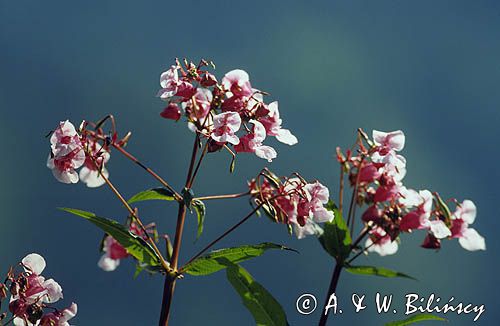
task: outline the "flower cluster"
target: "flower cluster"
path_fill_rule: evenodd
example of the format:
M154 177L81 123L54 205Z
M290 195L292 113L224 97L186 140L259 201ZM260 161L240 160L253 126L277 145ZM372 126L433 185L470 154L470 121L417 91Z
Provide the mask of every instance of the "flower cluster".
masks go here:
M216 151L224 147L232 146L234 151L255 153L259 157L271 161L278 156L275 149L263 144L267 136L274 136L278 141L292 146L298 142L296 137L287 129L282 128L282 122L278 108L278 102L264 103L264 97L265 93L252 87L248 74L244 71L239 69L228 72L219 83L214 75L204 69L210 64L203 60L197 65L185 61L183 67L178 61L168 70L161 74L159 97L169 103L160 115L167 119L178 120L184 115L187 119L189 128L208 139L209 151Z
M103 254L98 262L98 266L103 270L108 272L113 271L119 266L121 260L126 258L130 256L126 249L117 241L110 235L106 235L103 240L102 245L102 250ZM135 235L142 238L142 239L147 240L147 237L144 231L134 222L130 222L128 226L130 232ZM156 239L156 231L154 223L145 226L146 233L147 232L154 234Z
M459 242L466 250L485 250L485 241L474 229L468 227L474 221L476 214L476 208L472 201L466 200L460 204L455 201L457 207L454 213L450 213L448 206L438 195L427 190L418 191L406 188L402 182L406 172L406 159L399 154L405 144L405 136L402 131L382 132L374 130L371 140L367 135L360 131L361 138L358 143L358 155L353 156L351 151L347 151L345 155L337 148L337 157L344 170L349 173L349 181L356 191L356 201L358 205L369 205L362 215L362 220L366 223L369 229L369 237L366 242L367 250L383 255L393 254L399 249L397 240L401 232L411 232L418 229L427 230L427 235L421 247L439 249L443 238L459 238ZM368 145L364 145L363 138Z
M47 280L41 275L46 266L44 258L38 254L32 253L23 258L20 264L23 271L15 274L14 267L10 269L5 282L0 285L0 301L7 296L7 288L10 293L9 311L13 314L13 323L17 326L28 326L32 325L47 326L69 326L68 321L76 315L77 311L77 306L74 302L69 307L62 310L57 310L51 305L63 298L62 288L57 282L52 279ZM50 313L45 311L50 309Z
M334 217L333 212L325 208L325 204L329 202L329 190L318 181L310 182L306 181L299 175L288 178L279 178L266 169L261 172L258 177L249 182L249 187L253 202L257 205L262 206L265 212L273 221L285 224L294 229L296 236L300 239L308 235L320 235L323 229L317 224L332 221Z
M108 177L109 174L105 167L110 157L108 146L104 144L99 143L96 137L89 137L89 135L77 131L72 123L67 120L60 122L59 126L54 130L50 138L51 150L47 162L47 167L52 170L54 177L60 182L69 184L76 183L80 180L85 183L88 187L98 187L104 184L105 180L101 176ZM81 131L87 123L82 123ZM81 167L79 174L75 171Z

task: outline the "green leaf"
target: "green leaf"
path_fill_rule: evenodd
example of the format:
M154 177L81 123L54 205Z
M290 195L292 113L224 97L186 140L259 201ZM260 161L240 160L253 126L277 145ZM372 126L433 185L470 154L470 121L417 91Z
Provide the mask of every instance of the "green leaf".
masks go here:
M436 320L437 321L447 321L447 319L430 314L418 314L403 320L386 323L385 326L403 326L408 325L422 321Z
M203 231L205 217L206 209L205 205L201 200L195 199L194 198L191 205L192 207L195 211L197 215L198 224L196 241L199 237L200 237Z
M254 280L250 274L242 267L235 264L228 266L226 273L229 281L240 296L244 304L254 317L256 326L287 326L287 322L286 315L282 307L279 303L264 287Z
M194 276L208 275L227 267L227 263L237 263L260 256L266 251L270 249L288 250L295 251L295 250L288 248L284 246L272 243L263 243L256 245L246 245L238 247L227 248L213 251L203 256L199 257L185 266L181 271Z
M174 200L174 194L169 190L165 188L155 188L143 191L138 193L129 199L128 202L129 204L137 202L152 200L163 200L170 201Z
M362 275L371 275L390 278L395 277L400 277L412 279L417 281L417 279L406 274L402 273L392 270L386 268L370 266L348 266L344 268L349 272L353 274Z
M149 244L143 239L132 233L124 226L116 221L98 216L92 213L76 209L66 208L59 208L62 210L84 218L96 225L106 233L110 235L126 249L128 253L138 260L139 262L152 267L161 266L160 259Z
M326 222L324 225L324 233L319 238L319 240L326 251L338 261L342 262L350 255L352 240L347 226L340 212L331 201L327 205L327 209L334 212L334 219L330 222Z

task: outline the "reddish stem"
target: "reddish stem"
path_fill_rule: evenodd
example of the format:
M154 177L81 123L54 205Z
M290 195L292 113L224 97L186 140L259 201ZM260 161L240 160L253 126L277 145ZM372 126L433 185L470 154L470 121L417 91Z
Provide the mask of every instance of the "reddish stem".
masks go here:
M162 307L159 326L168 326L168 323L170 314L170 310L173 298L177 276L177 268L185 220L187 210L186 203L182 199L179 203L178 215L172 257L170 265L173 270L173 272L166 275L165 279L162 303ZM197 133L194 143L189 167L186 180L185 191L189 191L192 185L192 179L194 167L198 150L199 135Z

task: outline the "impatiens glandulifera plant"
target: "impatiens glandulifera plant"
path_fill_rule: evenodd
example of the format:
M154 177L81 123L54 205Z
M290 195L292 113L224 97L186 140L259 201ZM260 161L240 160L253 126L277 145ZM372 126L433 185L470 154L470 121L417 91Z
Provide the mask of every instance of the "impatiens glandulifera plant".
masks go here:
M335 213L335 219L325 224L319 239L322 246L336 261L324 307L328 306L330 295L336 291L340 275L343 269L353 274L412 278L408 275L381 267L353 265L354 261L363 254L373 252L382 256L396 254L401 233L411 233L416 230L423 230L427 233L421 245L422 248L440 250L442 240L457 238L463 248L470 251L485 250L485 239L474 229L468 226L474 222L476 215L476 207L472 201L466 200L459 202L455 199L444 201L437 193L426 190L418 191L404 187L402 181L406 173L406 159L398 153L405 147L405 136L402 131L384 132L373 130L372 140L360 128L355 146L344 153L337 147L337 159L340 164L340 186L338 206L332 201L326 207ZM352 191L348 209L344 210L343 198L345 178ZM435 320L440 318L427 314L421 314L410 320L401 321L402 326L414 321ZM355 238L357 208L364 209L360 216L359 232ZM330 314L325 314L326 308L322 313L319 325L325 325ZM456 206L454 212L449 209L449 202ZM347 215L342 214L347 210Z
M167 325L176 282L187 274L192 276L207 275L225 269L229 281L239 294L259 325L283 325L287 323L285 314L279 303L238 263L261 255L268 250L292 250L284 246L268 242L209 251L217 243L261 210L273 209L273 220L287 225L290 231L294 230L299 237L316 232L312 225L333 220L334 214L323 207L328 201L328 189L316 181L308 182L297 174L290 178L277 178L267 169L262 170L242 193L196 197L193 187L204 158L209 154L218 152L229 153L229 171L234 172L236 156L240 153L251 153L270 162L277 157L276 149L264 144L267 137L275 137L278 141L288 145L294 145L299 141L289 130L283 128L277 102L266 104L263 97L268 94L252 87L247 73L242 70L229 71L219 82L209 69L213 64L203 60L197 65L185 60L182 65L177 59L175 64L161 75L159 97L167 103L160 117L177 121L184 117L189 128L193 133L194 143L188 164L186 181L181 191L177 191L157 173L136 158L125 149L130 139L130 132L121 137L117 132L115 118L111 114L97 122L83 121L77 129L70 121L62 121L50 135L51 148L47 164L58 181L69 184L77 183L80 179L89 187L108 186L127 210L127 218L124 223L101 217L83 210L63 208L67 212L83 217L93 223L105 232L101 247L103 253L98 263L99 267L106 271L114 271L119 265L121 260L130 257L135 259L137 266L136 275L142 271L164 274L165 280L159 325ZM252 204L251 211L232 227L210 242L183 264L178 264L186 216L189 211L195 212L198 220L197 237L202 234L206 210L204 202L208 200L239 198L247 196ZM112 149L116 150L147 172L158 184L152 188L138 193L127 200L111 181L107 167ZM136 203L151 200L161 200L178 204L177 226L175 230L173 244L166 234L159 235L153 223L145 225L140 217ZM159 248L159 239L165 239L165 251ZM259 304L263 299L267 305Z
M288 247L268 242L209 251L220 241L255 215L264 214L274 222L283 224L300 239L309 235L318 236L323 248L337 260L328 294L335 292L340 273L344 269L352 273L390 277L407 275L382 268L351 265L364 252L376 252L382 255L395 254L400 233L424 228L428 233L422 247L439 249L441 238L459 238L460 245L469 250L485 249L484 240L470 225L475 217L475 206L471 201L455 202L457 207L453 214L439 195L425 190L418 192L404 187L401 182L406 171L406 160L396 153L404 148L404 134L400 131L389 133L374 131L372 140L360 129L355 149L344 154L337 150L341 171L340 189L338 207L329 197L329 190L317 180L308 181L297 173L284 177L278 177L267 168L262 169L248 184L248 189L240 193L197 197L192 189L205 156L217 152L229 152L229 171L234 172L236 156L240 153L251 153L270 162L277 157L277 150L263 143L270 136L287 145L297 144L297 138L288 130L283 128L277 102L266 104L264 97L267 93L252 87L247 73L242 70L229 71L219 82L209 69L214 64L203 60L197 65L184 59L182 65L177 59L175 64L161 75L159 97L167 103L160 117L177 121L184 118L193 134L194 142L188 163L186 180L181 191L177 191L158 174L126 150L131 133L119 136L114 118L111 114L97 122L83 121L78 128L68 121L62 121L50 136L51 149L47 164L58 181L70 184L81 180L89 187L108 186L127 210L127 217L124 223L101 217L83 210L63 208L67 212L83 217L103 230L102 254L97 266L108 272L115 270L123 258L133 258L136 262L136 275L142 271L163 274L165 279L159 326L167 326L176 283L186 275L203 276L225 269L228 279L252 314L257 325L287 325L287 318L280 304L239 264L272 249L291 251ZM204 201L232 198L248 197L252 206L252 210L233 226L211 241L183 264L178 263L187 212L194 212L198 219L197 238L202 234L206 210ZM149 174L158 183L153 188L139 192L127 200L110 180L107 167L112 149L116 150ZM178 204L178 214L173 244L167 234L158 234L154 223L144 224L135 203L157 200ZM346 176L353 191L346 222L343 217L344 180ZM361 218L364 226L353 242L357 207L367 207ZM328 315L322 314L320 325L325 325ZM164 239L165 251L159 248L160 239Z
M5 278L3 283L0 283L0 325L5 326L11 323L17 326L29 325L50 326L69 326L68 320L72 319L77 314L77 306L74 302L67 308L59 311L53 304L63 298L62 288L54 279L46 279L41 275L47 265L44 258L38 254L32 253L23 258L19 264L10 268ZM3 300L10 296L8 307L8 312L1 313Z

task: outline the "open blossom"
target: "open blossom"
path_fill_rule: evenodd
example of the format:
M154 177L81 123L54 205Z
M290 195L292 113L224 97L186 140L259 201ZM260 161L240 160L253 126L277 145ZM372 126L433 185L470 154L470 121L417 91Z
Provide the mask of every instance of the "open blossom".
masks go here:
M109 161L110 155L108 148L98 142L94 138L80 135L76 130L72 123L67 120L61 122L52 134L50 139L51 149L47 162L47 167L51 169L54 176L58 181L69 184L76 183L80 180L85 183L88 187L99 187L105 183L103 176L107 178L110 175L104 165ZM79 174L76 170L81 167Z
M307 219L305 225L301 226L298 224L293 224L293 229L297 238L300 239L313 235L318 237L322 235L324 232L322 228L315 222L309 219Z
M404 148L405 142L405 138L404 134L401 130L390 132L384 132L373 130L372 134L375 145L379 146L382 155L384 155L390 151L400 151Z
M236 69L226 73L219 84L216 77L204 69L209 65L204 59L198 65L186 62L182 66L177 59L176 64L162 74L160 80L161 89L158 96L167 101L169 105L159 114L164 118L178 121L181 117L185 116L190 130L199 134L202 140L209 141L208 148L210 153L218 151L224 146L234 146L235 153L250 152L271 162L278 155L275 149L263 143L267 136L274 136L279 141L286 144L293 145L298 142L297 138L287 129L282 128L282 121L278 108L278 102L264 103L264 92L252 87L248 73L240 69ZM231 117L231 121L221 121L222 117ZM239 115L240 125L235 115Z
M59 181L65 183L77 183L79 179L78 174L75 170L82 166L85 161L85 153L80 139L73 125L67 120L61 122L50 138L51 146L51 152L49 155L47 162L47 167L52 170L54 177Z
M255 180L249 183L250 192L258 204L264 201L272 205L272 209L265 209L270 214L275 214L271 217L274 221L283 223L291 226L298 238L301 239L308 235L321 235L324 230L317 224L331 221L334 217L334 213L323 206L328 203L329 197L329 193L328 188L323 185L318 181L307 183L303 179L296 177L286 178L281 185L270 183L267 179L260 184Z
M99 187L105 183L103 176L107 178L109 177L109 171L105 168L105 164L109 161L110 155L108 151L104 149L102 145L98 143L91 139L88 139L85 145L87 147L87 151L90 153L91 157L87 157L83 166L79 173L80 180L86 184L87 186L92 188Z
M43 257L35 253L26 256L22 261L23 266L25 266L25 271L31 272L28 278L30 284L26 290L19 298L23 299L31 303L40 299L44 302L49 303L55 303L63 297L61 286L57 282L52 279L45 280L45 279L41 274L46 267L46 263Z
M241 119L239 114L234 112L225 112L217 115L213 118L213 127L214 129L211 135L212 139L218 142L224 143L228 142L234 145L238 145L240 141L238 137L234 134L240 129L241 123Z
M117 241L111 236L106 235L103 242L102 247L103 254L99 260L98 265L101 269L108 272L113 271L120 265L120 261L130 256L126 249ZM147 239L147 235L144 233L143 229L139 228L136 223L132 222L128 227L129 231L133 234L137 236L141 237L145 240ZM149 225L145 226L146 232L150 233L154 232L150 229L154 228L154 223Z
M315 181L317 182L306 184L304 188L310 196L309 200L309 204L310 214L316 222L321 223L327 222L333 220L334 216L333 212L325 208L324 205L328 203L329 199L329 192L328 188L323 185L319 181Z
M77 312L77 304L73 303L69 306L71 307L66 308L61 311L56 310L56 311L47 314L42 317L40 321L40 326L70 326L68 321L76 316Z
M277 157L277 153L274 148L262 144L266 137L266 132L264 126L259 121L253 120L248 121L253 125L252 132L247 134L243 136L239 139L239 144L234 147L237 152L250 152L254 153L259 157L267 160L270 162Z
M475 204L469 200L464 200L456 209L456 210L451 217L452 220L451 233L452 238L458 238L461 246L465 249L471 251L482 250L486 250L485 239L474 229L468 226L473 223L476 217L477 210Z
M398 153L405 147L405 135L401 130L386 132L373 130L373 140L368 139L367 135L361 130L356 150L348 150L345 155L337 148L337 158L343 169L348 173L351 186L357 188L357 205L368 205L361 217L366 226L371 228L369 238L366 242L369 251L387 255L395 253L398 247L398 239L400 234L417 230L425 230L427 234L421 246L428 249L440 249L442 239L458 238L461 245L468 250L485 250L485 239L469 226L474 221L476 214L476 207L471 201L467 200L457 206L455 213L450 215L446 202L441 199L437 193L432 193L428 190L422 190L418 191L406 188L402 181L406 174L406 159Z
M193 100L183 103L186 103L185 109L190 115L192 119L196 119L201 122L202 122L209 112L211 107L211 102L213 98L212 94L210 90L205 88L197 88L196 92L193 98L195 103L193 105Z
M180 82L179 80L178 73L179 67L172 65L171 68L161 74L160 79L160 84L161 88L159 92L158 91L158 96L163 99L167 99L175 95Z
M113 271L120 265L120 260L125 258L129 256L129 255L125 248L120 244L111 236L106 236L103 246L103 250L104 252L98 263L98 266L105 271Z
M282 121L280 118L278 107L278 102L276 101L269 104L267 108L269 112L268 115L258 120L266 127L267 135L275 136L277 140L283 143L290 145L294 145L298 143L297 139L288 129L284 129L281 127Z
M369 252L375 252L382 256L391 255L396 253L398 249L398 245L397 241L391 239L390 235L382 228L378 227L370 232L369 237L365 242L365 246Z
M399 198L399 202L407 208L417 207L402 217L400 224L400 229L405 232L415 229L425 229L431 226L429 219L431 215L433 197L429 190L424 190L417 192L414 190L403 187L400 191L403 197ZM438 224L433 227L438 227Z
M50 326L55 325L68 326L67 321L76 315L76 303L69 308L62 311L53 311L44 315L44 309L48 304L52 304L63 298L62 289L60 285L52 279L47 280L41 275L47 265L44 258L36 253L32 253L23 258L21 264L25 272L16 275L11 271L7 278L11 283L11 296L9 305L9 309L14 317L13 322L15 326L35 325Z
M232 96L237 96L239 97L244 96L248 96L252 95L253 91L250 82L248 73L243 70L239 69L235 69L225 74L224 78L222 80L222 85L224 89L230 92Z

